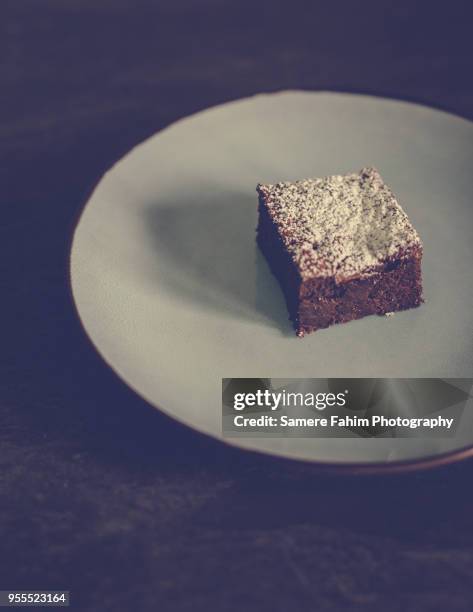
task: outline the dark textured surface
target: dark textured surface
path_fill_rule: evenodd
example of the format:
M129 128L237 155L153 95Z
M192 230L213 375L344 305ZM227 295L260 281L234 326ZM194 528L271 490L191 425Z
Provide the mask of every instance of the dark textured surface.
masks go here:
M264 610L471 611L473 598L473 466L470 462L420 474L364 478L319 476L311 469L234 452L182 428L139 401L102 363L83 336L70 303L66 275L71 233L82 199L101 173L130 147L177 118L210 105L258 92L294 87L368 92L419 101L473 118L472 41L468 2L325 2L278 4L273 2L168 0L4 0L0 5L0 133L2 328L0 463L1 589L71 589L74 609L87 611L170 610Z

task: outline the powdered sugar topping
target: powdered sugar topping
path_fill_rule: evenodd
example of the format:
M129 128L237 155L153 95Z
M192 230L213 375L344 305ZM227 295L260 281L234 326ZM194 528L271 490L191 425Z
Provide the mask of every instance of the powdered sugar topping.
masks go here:
M257 190L265 203L269 214L276 225L282 240L297 266L302 278L334 276L339 281L349 278L366 275L388 259L414 247L422 249L420 238L391 191L385 184L377 170L369 167L357 173L273 184L259 184Z

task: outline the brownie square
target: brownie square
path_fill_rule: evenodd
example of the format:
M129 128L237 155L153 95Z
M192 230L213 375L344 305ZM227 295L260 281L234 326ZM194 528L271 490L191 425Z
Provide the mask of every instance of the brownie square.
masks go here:
M421 263L423 248L420 238L393 194L376 169L367 167L357 173L273 184L258 184L259 214L257 241L285 295L290 318L293 322L298 336L338 323L346 322L372 314L382 315L418 306L422 303Z

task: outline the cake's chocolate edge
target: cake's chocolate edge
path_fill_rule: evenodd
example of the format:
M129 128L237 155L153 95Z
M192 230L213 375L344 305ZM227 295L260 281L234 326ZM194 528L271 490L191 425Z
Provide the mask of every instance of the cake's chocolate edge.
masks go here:
M362 278L350 280L333 285L334 291L332 295L327 292L322 296L318 294L314 286L314 282L306 281L301 288L301 297L297 316L298 324L298 335L303 335L334 324L347 322L373 314L383 315L389 312L396 312L417 307L423 302L421 274L421 254L402 257L390 262L392 267Z
M298 271L289 253L285 248L282 240L273 221L267 211L263 195L259 193L259 209L257 232L257 243L261 251L265 257L272 272L278 281L282 289L286 302L290 318L297 330L297 315L299 306L299 302L301 279Z
M422 291L421 264L423 252L422 243L412 248L386 260L379 268L360 277L342 280L331 277L302 280L297 267L286 249L276 226L268 213L263 193L259 192L259 215L257 231L257 242L268 263L271 270L278 281L283 291L291 320L299 337L333 324L347 322L372 314L382 315L419 306L423 302Z

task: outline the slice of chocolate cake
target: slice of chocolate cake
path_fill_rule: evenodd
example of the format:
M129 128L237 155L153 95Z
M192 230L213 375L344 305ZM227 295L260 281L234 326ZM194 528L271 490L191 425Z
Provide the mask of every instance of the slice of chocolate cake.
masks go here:
M259 221L257 231L257 241L284 292L290 316L299 336L336 323L346 322L372 314L381 315L418 306L422 303L421 263L423 248L420 238L393 194L375 168L365 168L358 173L274 184L258 184L257 189L259 196Z

